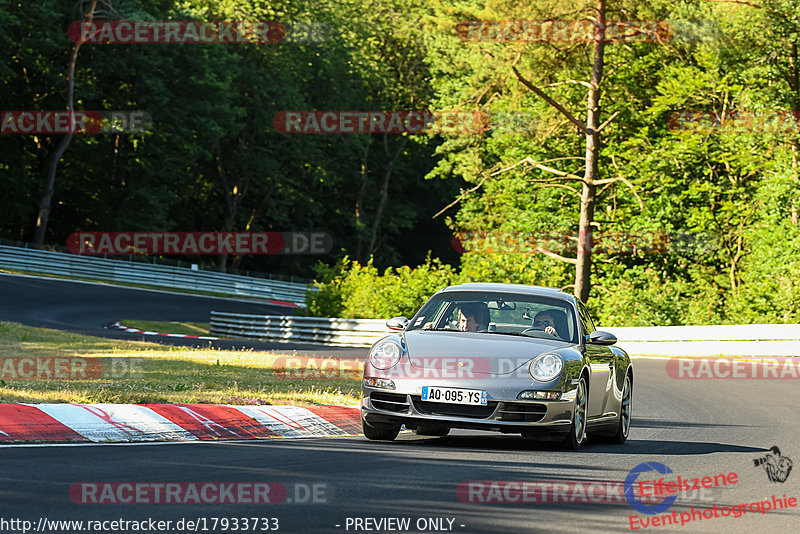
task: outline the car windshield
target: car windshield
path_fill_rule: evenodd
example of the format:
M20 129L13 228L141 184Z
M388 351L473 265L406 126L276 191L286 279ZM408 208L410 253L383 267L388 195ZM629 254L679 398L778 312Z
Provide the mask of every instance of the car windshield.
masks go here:
M427 330L471 332L490 334L521 335L539 338L576 342L577 332L574 312L571 304L565 300L540 296L508 293L474 292L447 292L435 296L425 304L413 318L407 330Z

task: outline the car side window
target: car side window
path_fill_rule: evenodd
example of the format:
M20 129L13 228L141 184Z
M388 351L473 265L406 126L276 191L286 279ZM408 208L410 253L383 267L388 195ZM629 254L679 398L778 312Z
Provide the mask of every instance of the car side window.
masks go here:
M578 301L578 309L579 319L581 323L584 335L588 335L595 331L596 329L592 320L585 306L582 302Z
M593 333L596 329L595 323L594 323L590 313L589 312L588 308L584 304L584 309L586 316L588 325L590 326L591 330Z

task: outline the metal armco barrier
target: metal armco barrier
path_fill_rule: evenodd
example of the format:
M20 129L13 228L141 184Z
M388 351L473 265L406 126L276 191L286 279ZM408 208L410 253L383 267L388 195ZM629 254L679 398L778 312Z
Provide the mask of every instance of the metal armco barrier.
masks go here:
M618 345L632 355L701 356L728 355L759 356L800 356L800 325L786 324L769 325L722 325L700 326L636 327L598 327L617 335ZM302 342L367 347L390 332L385 325L385 320L248 315L223 312L211 312L211 335L277 342Z
M800 324L763 324L759 325L714 325L692 326L638 327L597 327L612 333L618 338L618 345L631 354L679 356L683 355L698 356L731 355L758 356L800 356Z
M0 267L27 272L36 272L97 280L134 283L166 288L198 290L236 296L242 296L285 301L304 307L308 288L305 284L272 280L208 271L197 271L185 268L82 256L42 250L13 247L0 245Z
M369 347L376 341L390 333L383 320L303 317L250 315L212 311L210 322L211 335L274 342L318 343L330 345L340 345L358 347Z

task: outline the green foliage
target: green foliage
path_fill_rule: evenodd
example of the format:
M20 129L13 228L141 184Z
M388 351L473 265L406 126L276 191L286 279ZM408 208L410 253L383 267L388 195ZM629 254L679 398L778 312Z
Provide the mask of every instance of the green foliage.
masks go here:
M423 260L428 248L447 254L447 227L429 216L457 191L458 182L426 182L423 178L433 165L431 154L434 143L424 135L408 139L395 161L383 213L376 210L389 160L387 153L402 144L396 136L366 135L289 135L277 133L271 124L276 112L290 110L426 109L429 92L416 18L409 13L422 13L422 2L411 0L390 3L323 0L234 2L229 0L115 0L103 3L97 20L273 20L292 25L314 22L321 32L276 44L82 45L77 61L75 99L77 110L142 110L153 118L152 130L144 134L75 135L60 164L46 241L61 245L73 231L321 231L333 235L336 249L324 259L331 263L348 253L365 260L373 253L379 266ZM0 70L4 110L63 110L66 68L71 45L65 29L82 14L74 1L46 0L19 2L0 0L0 19L4 24ZM57 135L1 135L0 140L0 238L31 240L47 158L61 138ZM233 258L230 266L257 271L280 271L308 277L318 257L275 255ZM402 234L416 227L425 231L424 248L409 247ZM217 258L198 258L206 266ZM374 251L366 250L374 235Z
M595 316L598 323L605 326L670 326L686 324L718 324L722 322L722 292L717 285L706 285L700 277L689 280L673 279L652 267L635 266L620 273L619 277L605 277L603 291L598 291L587 303Z
M800 323L800 227L792 222L790 212L800 190L800 184L790 177L777 177L761 190L756 199L759 209L759 222L748 229L744 239L749 246L741 267L741 283L729 298L731 323L765 322L772 323Z
M318 291L310 291L308 295L308 310L310 315L318 316L354 318L388 318L396 316L411 317L428 298L440 289L454 283L456 276L454 269L438 260L428 257L424 263L415 268L404 266L396 269L388 268L381 274L371 260L364 266L346 257L334 267L320 266L319 271L319 279L314 283Z
M334 250L325 257L279 255L232 258L233 267L306 276L318 274L307 312L315 316L380 317L412 314L429 295L449 284L472 281L521 283L571 289L575 266L529 247L512 254L469 252L459 257L450 248L450 236L456 231L576 235L581 183L548 170L581 176L585 147L573 124L513 76L512 65L555 100L579 115L585 110L592 44L588 42L465 42L457 37L455 25L465 20L572 20L592 11L595 4L586 0L492 1L392 0L114 0L104 17L161 20L269 20L317 23L328 29L314 39L266 45L83 45L78 56L75 99L78 110L145 110L154 118L153 130L144 134L75 136L60 165L47 241L60 244L73 231L324 231L334 236ZM604 325L800 322L800 164L798 134L677 132L669 128L669 114L684 110L716 113L800 110L796 51L800 43L800 0L763 0L758 8L745 2L608 0L609 19L668 20L675 31L670 39L606 44L601 121L618 114L603 130L594 232L706 238L705 247L635 252L595 251L590 306ZM66 68L71 44L64 29L80 15L73 0L0 1L3 109L63 110ZM271 118L285 110L422 110L427 109L522 115L485 132L463 135L286 135L275 132ZM1 135L0 140L0 237L29 241L41 194L46 162L60 138L55 135Z
M330 266L320 262L315 266L317 276L313 285L309 287L306 297L307 309L299 311L302 313L318 317L342 317L344 312L344 305L342 299L342 287L344 278L347 271L349 262L347 256L335 264Z
M569 265L555 260L537 255L518 253L488 253L468 252L462 257L461 264L460 279L464 282L490 282L523 284L562 288L566 288L571 284L572 274Z

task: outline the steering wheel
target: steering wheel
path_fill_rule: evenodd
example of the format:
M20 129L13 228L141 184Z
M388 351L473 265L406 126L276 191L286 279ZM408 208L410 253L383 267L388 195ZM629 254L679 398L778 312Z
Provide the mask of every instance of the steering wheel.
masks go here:
M557 335L548 333L543 330L538 329L533 327L531 327L524 329L521 333L525 335L527 335L531 331L544 334L550 336L554 338L560 339Z

